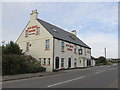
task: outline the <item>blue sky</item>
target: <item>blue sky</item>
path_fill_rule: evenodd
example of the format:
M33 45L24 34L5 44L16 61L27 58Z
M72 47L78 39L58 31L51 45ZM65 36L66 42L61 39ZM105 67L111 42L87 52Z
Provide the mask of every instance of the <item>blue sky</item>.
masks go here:
M6 43L11 40L16 41L16 40L21 33L25 26L28 22L30 18L29 15L30 14L32 10L37 9L39 14L39 18L49 22L50 23L60 27L68 31L70 31L74 29L77 30L77 36L88 45L92 48L92 55L96 57L103 56L104 54L104 49L106 46L107 50L107 57L109 58L113 58L118 57L118 3L116 2L25 2L7 2L5 3L6 2L2 3L2 33L3 37L1 41L5 39Z

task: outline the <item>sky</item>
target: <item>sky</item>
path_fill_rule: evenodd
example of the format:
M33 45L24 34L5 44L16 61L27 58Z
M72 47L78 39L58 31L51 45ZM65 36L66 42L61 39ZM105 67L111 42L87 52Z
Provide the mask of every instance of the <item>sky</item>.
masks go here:
M23 30L30 19L30 14L32 11L33 10L37 9L39 14L38 15L39 18L46 21L63 29L69 31L76 30L77 32L77 36L84 42L89 46L91 47L92 52L92 56L96 57L103 56L104 56L104 48L108 49L107 50L107 58L117 58L118 56L118 3L116 2L3 2L2 5L2 16L0 16L0 18L2 18L2 28L2 32L0 32L0 35L2 35L2 39L0 41L5 40L6 43L11 40L15 42Z

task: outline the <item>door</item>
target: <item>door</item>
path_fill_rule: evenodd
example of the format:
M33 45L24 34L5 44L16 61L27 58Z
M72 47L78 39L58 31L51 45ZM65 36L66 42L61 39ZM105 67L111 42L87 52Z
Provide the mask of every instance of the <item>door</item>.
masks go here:
M69 58L68 61L68 68L72 67L71 66L71 58Z
M56 60L55 65L56 69L60 68L59 67L59 57L56 57L56 58L55 62Z

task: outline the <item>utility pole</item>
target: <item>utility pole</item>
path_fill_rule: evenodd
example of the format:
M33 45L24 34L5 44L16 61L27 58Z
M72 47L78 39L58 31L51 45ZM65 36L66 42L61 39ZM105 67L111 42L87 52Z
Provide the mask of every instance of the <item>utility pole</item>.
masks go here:
M105 56L106 59L106 48L104 48Z

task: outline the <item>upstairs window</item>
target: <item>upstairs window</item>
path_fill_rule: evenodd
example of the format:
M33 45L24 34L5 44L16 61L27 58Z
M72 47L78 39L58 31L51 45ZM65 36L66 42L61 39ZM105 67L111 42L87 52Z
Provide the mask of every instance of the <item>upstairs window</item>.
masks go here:
M46 49L50 49L50 40L48 38L46 41Z
M40 33L40 27L37 27L36 30L36 35L39 35Z
M84 48L84 53L86 57L86 48Z
M76 55L77 51L77 48L75 44L74 48L74 52Z
M62 41L61 44L61 50L64 51L65 47L64 41Z
M28 37L28 30L26 30L25 33L25 37Z
M31 43L27 42L26 45L26 51L29 51L29 44Z
M83 53L82 49L79 49L78 52L79 55L82 55Z

